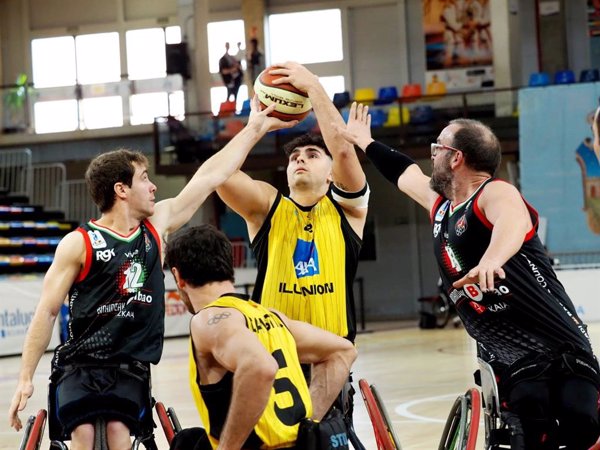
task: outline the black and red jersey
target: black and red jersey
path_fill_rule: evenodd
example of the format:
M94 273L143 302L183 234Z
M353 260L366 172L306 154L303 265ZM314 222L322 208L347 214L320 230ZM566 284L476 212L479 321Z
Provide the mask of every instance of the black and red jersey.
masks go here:
M76 229L83 235L86 248L86 262L78 278L69 291L69 335L67 341L56 349L53 365L58 366L74 363L122 362L135 361L158 363L162 353L164 329L164 275L162 267L160 238L151 223L146 220L127 236L121 235L92 221Z
M467 331L479 344L480 354L490 362L508 365L527 355L544 353L554 357L570 348L592 354L586 326L577 315L573 304L552 269L549 258L537 234L538 213L526 203L534 226L527 234L519 251L502 266L507 276L504 280L496 279L494 292L483 293L478 284L471 284L458 289L453 288L452 283L460 279L478 264L490 243L493 226L478 207L478 199L488 183L502 181L490 179L483 183L467 201L452 208L450 200L439 197L431 211L431 215L434 249L445 291L454 303Z

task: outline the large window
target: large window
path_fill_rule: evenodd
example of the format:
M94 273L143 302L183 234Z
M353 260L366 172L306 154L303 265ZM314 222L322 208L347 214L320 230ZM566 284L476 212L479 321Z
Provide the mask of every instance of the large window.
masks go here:
M274 62L292 60L304 64L334 61L341 61L343 57L343 48L341 14L340 9L329 9L294 13L278 14L269 15L268 22L269 26L270 60Z
M36 39L32 40L32 56L33 80L36 91L34 110L35 131L41 133L122 126L126 122L132 124L151 123L156 115L182 115L184 111L182 81L178 75L166 75L165 43L181 43L181 27L175 27L129 30L125 34L128 79L121 79L122 75L119 33L115 32ZM135 81L135 95L130 95L134 92L131 81Z

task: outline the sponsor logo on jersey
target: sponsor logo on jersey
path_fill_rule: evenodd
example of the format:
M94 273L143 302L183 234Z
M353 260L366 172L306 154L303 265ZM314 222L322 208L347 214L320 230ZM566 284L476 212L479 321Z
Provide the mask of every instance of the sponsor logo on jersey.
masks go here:
M304 296L313 295L320 295L335 292L334 283L314 284L307 286L300 286L294 283L290 285L284 282L280 282L278 291L281 293L292 294L299 294Z
M470 301L469 304L478 314L483 314L486 310L487 308L479 303L472 301Z
M481 301L483 298L483 294L481 290L477 284L467 284L463 286L463 289L466 295L473 300L477 302Z
M302 277L318 275L320 273L318 251L314 241L306 241L298 238L293 256L293 263L297 278L302 278Z
M88 233L91 242L92 248L97 249L105 248L108 245L99 230L89 230Z
M457 236L460 236L466 231L467 227L466 214L463 214L458 220L456 223L455 227L455 231Z
M145 248L146 252L150 251L150 250L152 247L152 243L147 234L145 232L144 234Z
M437 238L441 229L441 223L435 223L433 229L433 234L434 238Z
M109 262L115 255L114 247L113 249L100 250L96 251L96 261L98 261Z
M494 304L488 305L487 309L491 312L494 313L500 312L505 310L509 307L507 303L501 302L499 302Z
M145 294L140 291L137 292L137 293L129 298L126 303L128 305L132 302L140 303L145 304L151 304L153 300L153 296L149 294Z
M446 200L440 207L437 212L434 219L437 222L442 221L448 209L450 204L450 200Z
M251 331L257 333L261 331L268 331L272 329L284 327L284 324L271 314L264 314L263 317L247 317L248 325Z
M125 256L128 258L132 258L139 254L139 249L136 249L132 252L125 252Z

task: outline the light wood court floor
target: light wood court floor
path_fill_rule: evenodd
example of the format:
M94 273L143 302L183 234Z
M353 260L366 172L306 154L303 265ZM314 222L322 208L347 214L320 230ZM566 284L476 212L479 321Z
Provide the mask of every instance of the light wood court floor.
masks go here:
M446 416L455 398L469 387L473 386L472 373L476 366L474 345L463 329L422 330L414 327L360 334L357 339L359 357L353 368L356 389L358 390L358 379L365 378L376 387L382 396L404 450L420 449L432 450L437 448ZM153 392L155 397L167 405L174 407L183 427L198 426L200 422L190 394L187 371L187 339L179 338L166 340L163 358L160 364L153 369ZM0 410L2 414L0 422L0 450L17 449L22 435L8 428L7 411L16 384L19 365L19 357L0 358ZM44 355L34 381L36 389L25 411L30 414L46 406L46 390L51 353ZM376 449L371 426L361 397L358 392L355 397L355 429L368 450ZM600 353L600 323L589 326L596 353ZM163 450L168 448L161 429L157 429L159 448ZM478 448L483 448L481 433ZM48 449L47 440L41 448Z

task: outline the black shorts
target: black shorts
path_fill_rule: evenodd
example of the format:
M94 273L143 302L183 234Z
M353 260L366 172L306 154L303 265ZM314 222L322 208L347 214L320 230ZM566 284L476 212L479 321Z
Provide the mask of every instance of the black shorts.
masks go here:
M99 416L107 422L113 420L124 422L133 436L152 428L152 420L150 382L150 370L148 366L138 363L117 365L115 364L100 366L78 365L68 366L63 369L55 369L50 377L49 398L49 427L50 439L69 440L72 432L77 426L86 423L94 423Z

